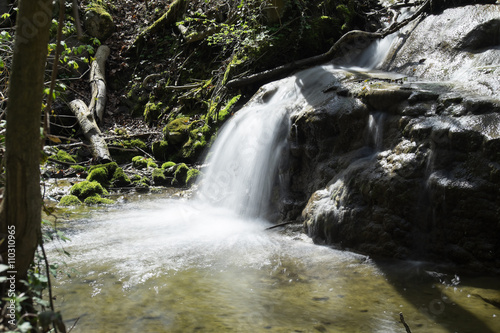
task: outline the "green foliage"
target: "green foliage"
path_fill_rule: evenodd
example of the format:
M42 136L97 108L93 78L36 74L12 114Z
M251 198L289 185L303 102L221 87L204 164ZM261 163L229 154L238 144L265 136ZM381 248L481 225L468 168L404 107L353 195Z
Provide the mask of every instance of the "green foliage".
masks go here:
M77 196L80 200L83 200L90 196L97 194L101 195L102 194L107 195L108 193L99 182L95 181L90 181L86 180L76 184L72 186L70 190L70 194Z
M59 206L78 206L82 204L81 200L76 196L74 195L66 195L62 197L59 203Z

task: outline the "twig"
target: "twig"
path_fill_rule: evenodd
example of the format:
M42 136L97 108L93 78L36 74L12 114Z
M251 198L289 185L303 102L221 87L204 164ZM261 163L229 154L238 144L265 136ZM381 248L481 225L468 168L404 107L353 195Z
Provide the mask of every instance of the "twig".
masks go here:
M411 331L409 327L405 321L404 317L402 312L400 312L400 315L399 313L401 323L403 324L405 328L407 333L411 333Z
M68 331L68 333L72 331L73 330L80 319L82 317L78 317L74 323L73 324Z
M142 149L138 147L134 147L134 149L135 149L140 152L141 152L146 155L153 159L153 160L157 160L153 157L155 156L153 156Z
M269 230L283 226L290 224L298 223L295 221L286 221L288 222L279 223L281 224L274 225L265 229L265 230Z
M43 256L45 264L47 280L48 285L49 301L50 307L53 313L55 313L55 309L53 301L52 288L51 282L50 275L49 265L46 253L43 244L43 240L41 236L39 241ZM53 322L53 326L54 330L55 333L58 333L57 328L55 322Z

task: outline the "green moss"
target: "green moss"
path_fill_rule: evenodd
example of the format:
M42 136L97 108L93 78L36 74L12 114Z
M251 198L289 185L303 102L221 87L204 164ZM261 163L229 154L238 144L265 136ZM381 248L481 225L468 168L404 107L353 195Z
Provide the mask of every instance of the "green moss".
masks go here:
M130 178L132 183L135 185L143 185L147 186L151 185L150 179L146 177L138 174L135 174Z
M58 150L58 151L55 155L51 156L54 159L62 162L71 163L76 163L76 161L74 157L65 151L63 150Z
M76 196L74 195L66 195L62 197L59 203L60 206L77 206L82 204L81 200Z
M112 184L117 187L124 187L130 185L131 181L129 177L125 174L122 168L117 168L114 173L111 182Z
M241 95L236 95L238 96L235 96L229 100L222 110L219 111L218 115L218 119L219 121L223 121L230 115L233 105L240 99Z
M147 167L148 165L148 159L142 156L136 156L132 158L132 163L135 168L139 169L143 169Z
M108 175L108 170L104 167L97 167L99 168L94 168L89 174L87 177L88 182L89 181L96 181L100 183L101 185L106 186L109 184Z
M147 163L147 167L150 168L157 168L158 166L152 159L148 159Z
M137 192L144 193L149 192L149 186L151 185L151 181L146 177L141 176L136 174L131 177L131 180L136 189Z
M164 163L163 163L161 167L163 169L167 169L172 167L176 165L176 163L171 161L169 161Z
M81 182L74 185L72 187L70 190L70 194L73 195L77 196L80 200L82 200L90 196L97 194L103 194L107 195L108 193L99 182L95 181L90 181L86 180L86 181Z
M143 115L146 122L151 123L158 120L158 119L161 115L164 108L162 105L163 103L160 102L155 104L154 102L148 102L145 106Z
M86 168L82 166L78 165L72 165L70 168L74 170L74 171L78 173L82 173L86 171Z
M114 202L113 200L105 198L103 198L98 194L96 194L88 197L84 200L84 204L89 205L104 205L113 204Z
M147 145L142 140L138 139L134 139L132 140L123 140L123 141L119 143L122 147L127 148L134 148L147 149Z
M177 186L185 186L186 184L187 172L188 174L189 169L186 164L182 163L178 165L175 167L174 178L172 181L172 185Z
M188 132L189 130L190 120L189 122L189 117L182 117L173 120L166 125L166 129L167 128L169 132Z
M157 168L153 170L152 175L152 179L155 185L166 185L167 183L167 179L164 173L164 170L160 168Z
M168 142L164 140L160 140L162 141L157 141L153 142L152 147L152 151L155 158L159 160L166 160L166 159L168 155Z
M101 164L100 164L90 167L89 171L91 172L93 170L97 168L104 168L108 171L108 175L113 175L115 171L118 167L118 164L115 162L109 162L111 163Z
M188 173L187 171L186 183L188 186L193 184L197 178L200 174L200 171L197 169L191 168L193 169L189 169Z

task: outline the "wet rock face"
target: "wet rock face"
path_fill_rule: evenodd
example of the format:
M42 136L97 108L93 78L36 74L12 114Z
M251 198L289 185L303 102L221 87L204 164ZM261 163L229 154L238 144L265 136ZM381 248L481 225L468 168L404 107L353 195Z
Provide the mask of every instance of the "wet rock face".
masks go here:
M339 74L336 85L323 91L331 97L292 118L288 171L290 182L288 193L281 206L283 218L303 220L305 230L315 241L378 256L453 263L474 271L500 271L500 96L500 49L498 44L500 5L484 5L448 9L439 15L431 15L409 27L394 44L381 69L398 73L399 77L391 77L387 72Z
M350 89L347 97L333 93L331 99L314 109L297 114L292 121L289 194L282 208L288 213L287 219L301 219L307 232L316 242L331 244L371 255L407 259L425 259L458 264L465 268L477 270L500 269L498 238L500 234L500 158L500 100L457 93L445 85L422 83L391 84L375 78L369 82L362 80L345 84L342 89Z
M390 71L395 71L409 75L437 81L453 81L463 89L479 94L492 97L498 96L500 89L500 36L500 5L476 5L447 9L439 15L430 15L407 26L397 38L391 52L382 65L380 69Z

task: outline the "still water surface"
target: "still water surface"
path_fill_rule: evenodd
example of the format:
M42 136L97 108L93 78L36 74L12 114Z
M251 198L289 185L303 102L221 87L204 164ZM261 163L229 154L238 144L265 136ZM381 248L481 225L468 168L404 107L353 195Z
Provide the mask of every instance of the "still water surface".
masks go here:
M494 304L500 300L500 283L497 279L485 277L468 278L453 274L440 274L420 263L381 263L360 255L316 245L300 233L291 231L265 230L269 225L265 220L242 218L223 208L215 208L194 200L176 199L151 199L121 205L108 211L91 213L89 218L69 221L67 231L72 241L63 245L72 257L52 260L66 262L65 270L71 273L71 279L62 275L54 282L58 305L69 328L78 319L72 332L399 332L406 332L399 320L402 311L413 332L500 332L500 309ZM52 244L50 251L54 257L60 245Z

